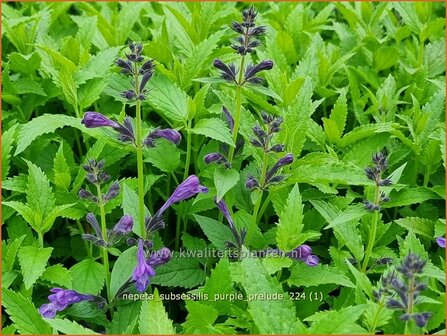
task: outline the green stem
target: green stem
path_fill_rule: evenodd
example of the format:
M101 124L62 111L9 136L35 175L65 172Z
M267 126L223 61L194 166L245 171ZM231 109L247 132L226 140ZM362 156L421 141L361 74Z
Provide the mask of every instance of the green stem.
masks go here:
M261 189L261 193L258 198L255 204L252 215L252 219L249 230L248 229L246 240L246 246L249 246L252 236L257 225L257 220L260 207L262 202L263 194L263 189ZM268 162L268 155L266 151L264 149L263 156L262 166L261 170L260 183L261 188L264 188L264 185L267 172Z
M236 107L234 119L234 126L233 130L232 139L235 146L236 144L237 138L240 125L241 109L242 84L244 70L245 56L242 56L239 69L239 77L238 82L236 88ZM233 160L234 155L235 147L230 147L228 158L229 163L231 164Z
M138 195L139 221L140 234L141 238L145 239L146 235L145 225L145 221L144 214L145 216L144 205L144 179L143 162L142 139L141 103L138 98L136 101L136 126L135 143L137 159L137 168L138 190ZM137 98L140 94L139 87L139 82L138 69L135 63L134 75L135 81L135 91Z
M408 283L408 303L407 314L411 316L413 312L413 307L414 299L413 301L414 295L414 280L413 276L409 278ZM405 329L404 331L405 335L407 335L412 334L411 329L410 323L411 319L410 319L406 321L405 325Z
M377 224L379 217L379 210L374 210L372 217L371 224L370 233L368 243L362 268L362 272L365 272L370 258L375 241L376 234L377 228ZM380 195L380 187L376 185L375 190L374 204L378 204L379 203Z
M382 295L381 299L378 304L379 306L376 311L374 315L372 324L370 327L369 331L371 334L375 334L377 322L381 312L384 306L384 301L385 297L386 296Z
M106 248L102 248L103 263L105 272L106 286L107 295L108 301L110 304L112 302L111 298L110 287L110 272L108 255L108 251ZM100 207L101 226L101 230L103 238L106 239L107 235L107 228L106 223L104 203L101 190L99 184L97 184L98 199L99 209Z
M190 131L192 120L188 120L188 124L186 129L187 135L187 148L186 157L185 168L183 178L184 181L188 177L190 164L191 158L191 141L192 141L191 137L191 133Z
M431 168L430 166L426 166L425 169L423 185L425 187L429 186L428 185L431 174Z
M180 217L177 213L176 223L176 227L175 244L175 249L176 251L179 250L180 240L180 235L181 219L181 215Z
M39 232L37 232L38 234L38 239L40 247L43 248L44 246L44 244L43 233Z

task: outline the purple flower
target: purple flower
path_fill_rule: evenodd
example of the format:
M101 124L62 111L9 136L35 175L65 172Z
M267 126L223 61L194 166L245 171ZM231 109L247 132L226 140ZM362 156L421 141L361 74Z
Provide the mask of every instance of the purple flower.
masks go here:
M93 301L96 297L92 295L87 295L81 294L73 290L67 290L60 288L54 288L49 291L53 293L47 297L51 301L47 304L43 304L39 309L41 315L46 318L54 318L57 312L57 311L61 311L68 307L69 305L83 301Z
M111 127L116 129L120 129L120 125L116 122L112 120L97 112L86 112L81 122L83 124L88 128L105 127Z
M133 225L133 221L132 217L128 215L125 215L121 217L121 218L118 222L113 229L113 232L125 235L131 232Z
M207 193L209 189L201 185L199 180L196 175L191 175L183 182L177 187L169 198L165 203L159 210L156 214L159 216L169 207L173 204L187 199L192 197L199 193Z
M214 202L222 214L223 214L227 221L231 229L233 229L235 228L234 223L231 216L228 208L226 204L222 198L218 203L216 196L214 199Z
M94 214L92 213L88 213L86 217L87 222L91 225L95 232L98 238L102 239L102 233L100 227Z
M442 237L438 237L437 239L436 237L436 241L439 246L443 248L446 248L446 239Z
M175 145L179 145L179 144L181 140L181 135L178 131L171 129L156 129L148 135L144 141L144 144L149 147L154 147L155 145L155 139L162 138L163 138L175 144Z
M234 127L234 120L231 114L225 106L223 106L222 109L226 119L228 125L231 131L233 131Z
M116 181L112 183L112 184L109 188L105 196L104 195L104 200L108 201L115 198L119 195L120 189L120 187L118 181Z
M264 70L271 70L273 67L273 62L270 60L265 60L256 65L249 65L246 70L245 73L245 80L249 82L258 83L260 82L260 78L259 80L258 77L255 77L256 74Z
M137 291L144 292L147 288L149 284L150 278L151 277L155 276L155 272L153 268L147 262L145 256L144 248L142 239L139 239L138 243L137 258L137 265L132 274L132 278L135 282Z
M171 258L171 251L167 248L165 247L153 253L152 252L150 256L147 260L147 264L151 266L151 267L155 267L168 262Z
M312 248L309 246L304 244L297 247L293 250L287 253L286 255L291 258L298 259L304 261L308 256L312 254Z
M315 255L310 255L305 259L305 263L309 266L314 267L312 266L317 266L319 263L319 258Z
M211 153L204 156L204 160L205 164L209 164L213 163L220 164L224 165L226 168L230 168L231 166L231 164L230 164L225 156L219 153Z
M221 78L231 81L236 81L236 70L234 65L233 64L227 65L219 59L215 59L213 62L214 67L220 70L221 72Z
M245 185L247 189L247 190L251 190L255 188L259 187L259 183L253 175L249 174Z
M268 172L266 176L266 181L269 181L279 169L286 165L293 163L294 158L293 154L289 153L277 161L274 165Z

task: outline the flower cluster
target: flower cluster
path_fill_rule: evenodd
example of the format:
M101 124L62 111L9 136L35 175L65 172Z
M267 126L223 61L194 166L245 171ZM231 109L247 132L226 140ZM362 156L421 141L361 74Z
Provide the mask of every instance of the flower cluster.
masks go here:
M40 305L39 312L43 317L48 318L54 318L57 312L66 309L70 305L83 301L95 301L99 308L104 307L105 303L104 299L98 296L81 294L73 290L69 290L60 288L53 288L49 291L54 294L47 296L50 302L46 304Z
M95 159L90 159L87 164L82 165L84 169L87 173L86 180L97 187L99 187L110 180L110 175L108 175L106 171L104 171L105 160L96 161ZM119 183L116 181L110 185L107 192L99 197L94 195L86 189L80 189L78 196L82 199L90 200L95 203L99 203L101 198L103 204L117 197L120 191Z
M129 234L132 230L133 224L133 220L131 216L127 215L122 216L112 229L107 230L107 237L103 237L101 230L96 218L93 213L88 213L86 217L87 222L91 225L96 235L90 234L82 234L82 238L91 242L95 245L103 247L111 247L116 243L123 237Z
M373 180L378 188L382 186L389 186L393 183L389 178L382 179L382 174L388 167L388 159L385 153L379 152L372 155L372 160L375 165L365 168L365 175L369 178L367 179ZM379 205L390 200L388 196L382 191L378 194L378 198L372 202L366 200L363 202L366 209L372 212L381 210Z
M264 127L257 125L253 128L253 132L256 137L250 140L251 144L256 147L262 148L264 155L271 153L279 153L283 152L285 148L285 144L272 144L274 135L280 131L280 128L283 118L270 115L264 112L260 112L263 120ZM266 173L264 177L262 177L260 181L250 174L246 182L246 187L249 191L255 188L265 189L270 185L283 181L286 175L276 174L281 168L292 163L294 159L293 154L290 153L277 160L277 161Z
M253 7L251 7L242 12L242 22L233 22L231 28L240 35L236 39L236 43L231 46L235 51L243 57L248 54L254 52L256 47L260 45L259 37L263 35L266 31L265 26L256 26L255 21L257 13ZM258 84L262 83L262 79L256 76L260 71L269 70L273 68L273 62L270 60L264 60L257 64L251 64L243 69L236 69L235 64L226 64L219 59L215 59L213 63L214 67L218 69L221 73L221 78L234 83L237 85L242 85L246 83ZM238 77L239 71L244 72L242 77L242 72Z
M153 60L147 60L145 63L142 54L143 47L141 43L136 43L130 42L129 45L130 53L126 55L127 60L117 58L116 65L121 68L121 73L132 78L132 84L133 88L125 91L120 95L130 101L136 99L141 100L145 100L147 91L145 88L147 84L154 72L154 67ZM144 63L140 66L143 61Z
M390 309L401 310L404 312L399 318L405 321L414 320L418 327L424 327L427 323L428 319L432 316L432 312L414 312L416 304L418 304L419 294L428 287L427 285L416 280L416 275L423 273L426 261L421 259L418 255L411 253L404 258L400 265L396 268L397 272L393 271L382 277L381 281L382 287L377 291L373 291L374 297L378 300L386 299L386 307Z

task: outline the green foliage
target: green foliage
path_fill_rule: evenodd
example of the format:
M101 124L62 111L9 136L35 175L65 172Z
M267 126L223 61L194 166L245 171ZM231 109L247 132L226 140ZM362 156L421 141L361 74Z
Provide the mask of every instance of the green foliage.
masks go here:
M143 301L141 305L141 310L139 316L139 330L141 334L153 334L157 335L164 334L175 334L174 329L172 325L172 321L168 317L164 308L157 289L155 289L154 294L154 299L150 301Z
M99 293L103 286L105 278L104 269L100 264L96 262L91 259L86 259L70 267L70 273L73 280L73 289L81 293L90 293L95 294Z

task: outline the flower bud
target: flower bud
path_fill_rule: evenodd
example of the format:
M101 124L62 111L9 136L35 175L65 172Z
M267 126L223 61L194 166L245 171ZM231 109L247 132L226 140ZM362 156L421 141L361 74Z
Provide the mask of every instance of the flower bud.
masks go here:
M81 122L83 124L88 128L105 127L119 128L120 125L114 121L97 112L86 112Z

